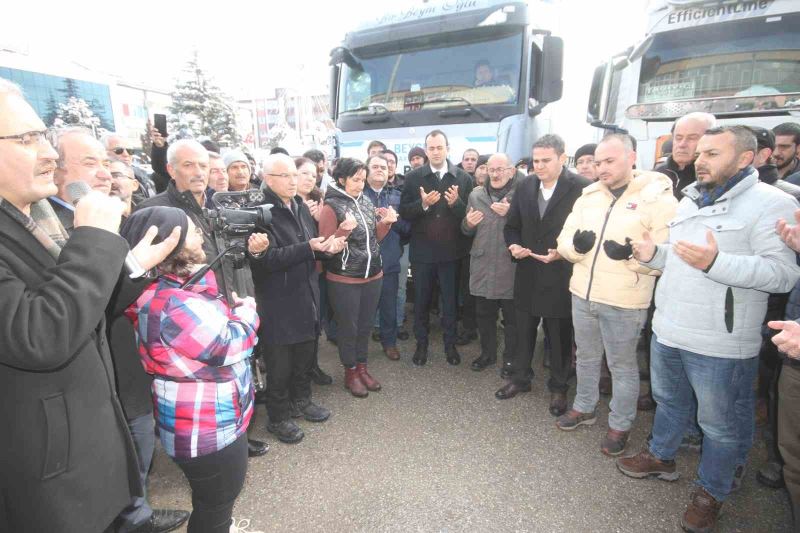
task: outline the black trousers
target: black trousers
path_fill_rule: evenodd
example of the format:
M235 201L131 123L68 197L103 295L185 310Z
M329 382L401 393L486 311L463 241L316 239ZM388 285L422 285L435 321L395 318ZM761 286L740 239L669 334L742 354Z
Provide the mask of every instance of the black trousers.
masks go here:
M373 328L376 311L380 297L383 278L364 283L350 284L328 280L328 293L337 325L337 342L340 360L345 368L353 368L358 363L366 363L367 359L370 334Z
M243 433L234 443L214 453L186 460L175 461L185 474L192 491L192 512L188 524L188 533L228 533L230 529L232 511L236 500L244 485L248 458L247 435Z
M427 346L429 341L429 313L434 283L438 280L443 308L440 312L445 346L454 346L456 339L456 313L458 265L460 260L438 263L413 263L412 268L415 294L414 311L414 331L417 343Z
M462 326L466 330L473 331L478 328L477 319L476 297L471 294L469 289L470 269L470 264L471 256L467 255L460 261L459 268L458 294L459 316Z
M503 358L504 362L512 362L517 351L517 341L518 334L516 324L516 311L514 307L514 301L510 299L506 300L487 299L479 296L474 296L477 322L481 346L481 354L485 359L496 360L497 356L497 325L498 311L502 310L504 325L504 347Z
M551 342L550 362L548 388L552 392L565 392L569 389L568 382L570 374L573 336L572 322L571 318L544 318L536 316L517 308L517 314L518 346L514 363L512 380L520 384L527 384L530 380L533 359L539 323L543 320L543 326L547 336Z
M263 350L266 369L266 407L270 422L276 423L289 419L291 413L290 400L311 399L310 372L316 359L317 340L310 340L304 342L288 345L264 345Z

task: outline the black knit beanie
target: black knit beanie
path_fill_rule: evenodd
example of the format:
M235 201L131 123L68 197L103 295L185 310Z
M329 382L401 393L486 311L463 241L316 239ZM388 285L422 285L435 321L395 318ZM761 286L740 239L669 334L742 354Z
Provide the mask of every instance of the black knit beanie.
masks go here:
M180 209L172 207L157 206L145 208L137 211L127 218L120 231L120 235L128 241L130 248L134 248L144 236L151 226L156 226L159 231L153 241L153 245L161 242L167 238L176 226L182 228L178 244L166 259L171 258L182 250L185 242L188 229L188 217L185 212Z

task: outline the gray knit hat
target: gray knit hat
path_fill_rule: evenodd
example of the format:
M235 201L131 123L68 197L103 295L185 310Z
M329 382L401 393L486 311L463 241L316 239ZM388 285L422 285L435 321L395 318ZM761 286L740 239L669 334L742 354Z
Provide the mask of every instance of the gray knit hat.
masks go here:
M245 154L240 150L231 150L226 153L223 157L223 162L226 169L227 170L229 166L235 162L243 162L249 166L250 163Z

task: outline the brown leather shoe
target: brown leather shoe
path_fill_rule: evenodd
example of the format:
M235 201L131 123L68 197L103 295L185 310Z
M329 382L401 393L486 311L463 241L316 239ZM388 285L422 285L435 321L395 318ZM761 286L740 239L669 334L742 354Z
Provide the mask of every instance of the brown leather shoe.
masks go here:
M530 382L525 385L520 385L510 380L508 383L499 389L495 393L495 398L502 400L509 399L515 397L518 393L531 391L531 386Z
M560 392L551 392L551 398L549 407L549 411L551 415L558 417L562 415L566 412L567 408L567 397L566 393Z
M603 454L613 457L620 455L624 450L628 440L629 432L616 430L609 428L601 444L601 450Z
M368 392L363 382L362 381L356 368L345 368L345 375L344 386L355 396L361 398L368 396Z
M595 412L589 413L585 413L578 411L573 408L557 418L556 425L559 429L566 431L572 431L582 425L593 425L596 421L596 416Z
M636 455L617 459L616 464L618 469L624 474L630 477L640 479L642 478L653 477L667 481L674 481L678 479L679 474L676 470L676 466L675 461L661 461L651 454L649 450L645 449Z
M708 533L714 530L723 502L718 501L712 496L702 487L697 487L692 495L692 499L685 512L681 520L681 527L686 531L692 533Z
M401 356L396 346L391 346L389 347L384 347L383 350L387 358L394 361L400 360Z
M366 387L368 391L381 391L381 384L368 373L366 363L358 363L356 369L358 374L361 381Z

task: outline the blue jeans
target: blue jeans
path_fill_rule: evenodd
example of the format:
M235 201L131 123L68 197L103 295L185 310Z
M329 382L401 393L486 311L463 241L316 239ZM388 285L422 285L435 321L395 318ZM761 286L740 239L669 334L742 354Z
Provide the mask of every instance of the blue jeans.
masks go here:
M397 343L398 322L397 317L398 280L401 273L385 273L383 277L383 282L378 307L378 312L380 331L380 340L383 347L395 347Z
M128 421L129 429L136 449L139 466L139 471L142 487L146 488L146 480L153 456L155 444L155 423L152 412ZM126 533L135 529L149 519L152 514L152 510L147 501L146 494L142 497L135 497L129 506L122 511L118 517L119 533Z
M719 501L725 500L730 491L736 467L745 464L754 436L755 383L758 367L757 356L746 359L731 359L708 356L662 345L654 333L651 346L651 382L653 396L657 404L650 450L653 455L662 460L673 460L683 437L694 416L693 391L697 401L697 421L704 435L701 458L698 470L698 484Z

